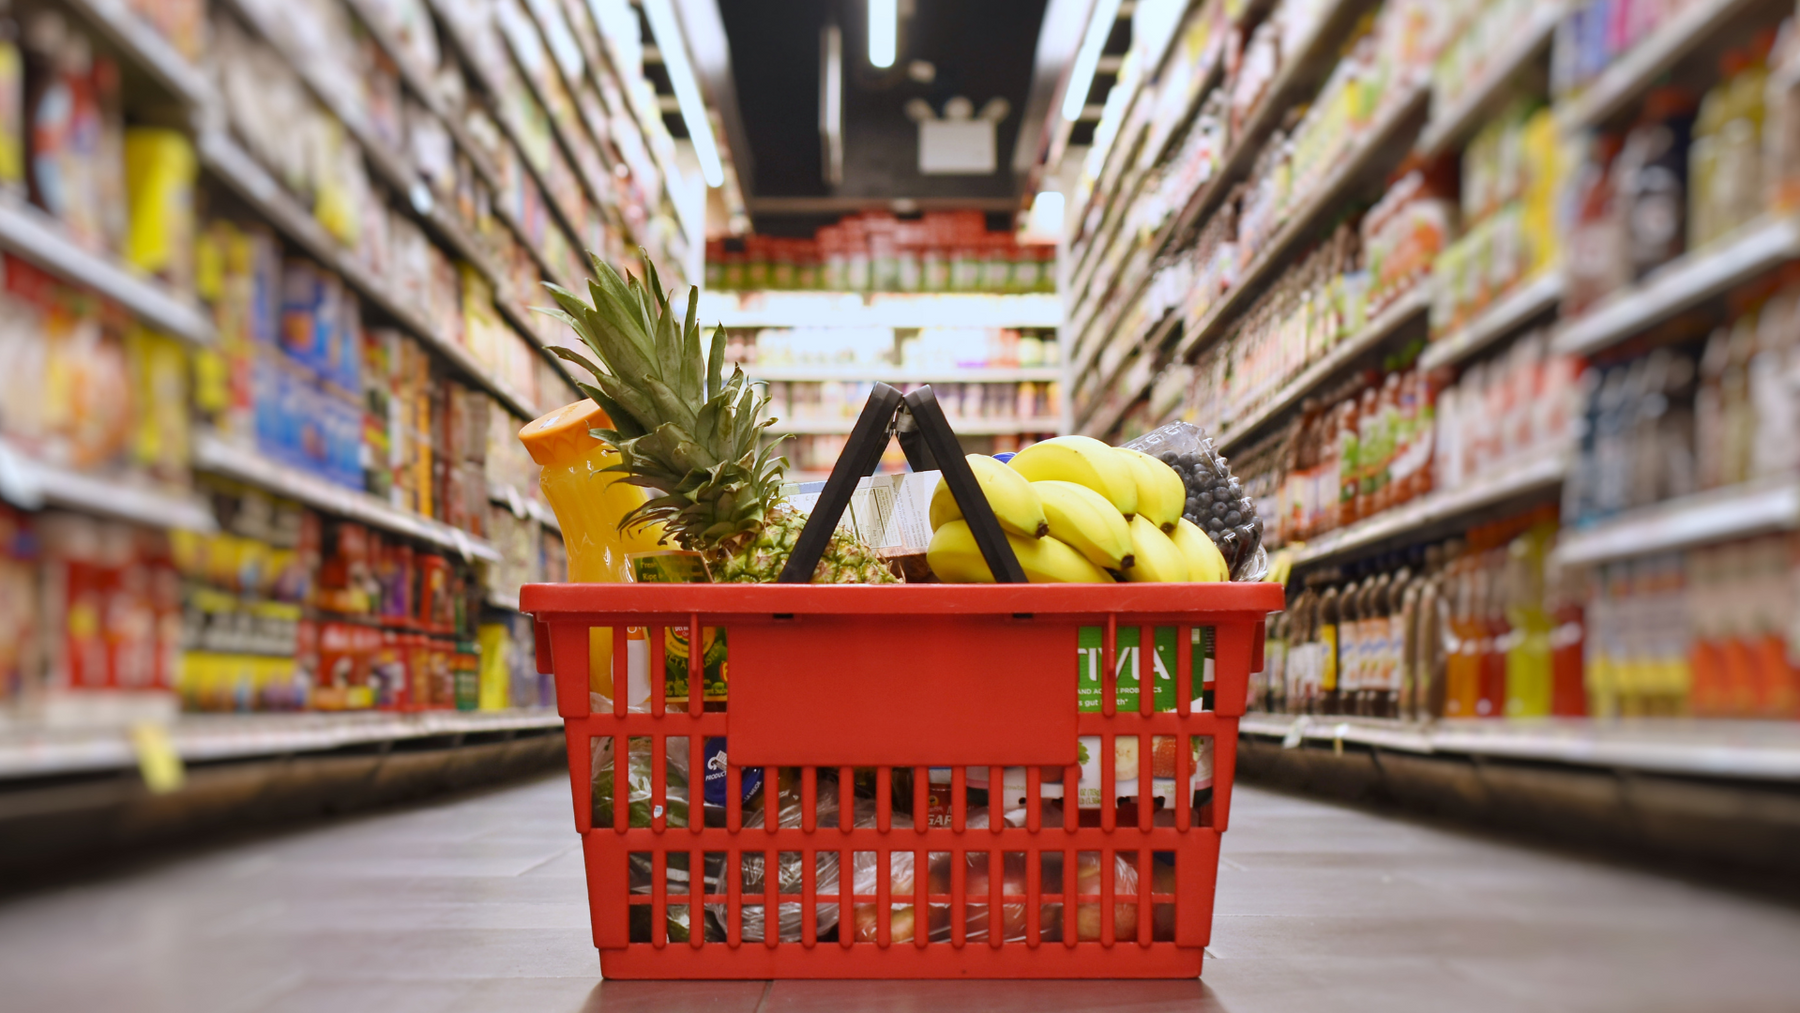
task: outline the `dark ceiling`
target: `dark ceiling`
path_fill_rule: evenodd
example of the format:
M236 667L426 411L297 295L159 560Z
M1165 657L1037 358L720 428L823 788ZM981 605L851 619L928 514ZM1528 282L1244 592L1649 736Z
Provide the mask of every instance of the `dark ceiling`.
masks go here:
M867 57L866 0L718 0L729 45L738 109L750 151L734 153L756 231L801 234L858 206L885 207L897 200L916 200L926 207L959 204L1000 211L1018 200L1023 182L1012 172L1013 150L1031 82L1034 54L1047 0L902 0L898 59L889 71L875 70ZM990 175L923 176L917 172L917 127L903 109L908 99L923 98L941 115L947 99L965 95L978 110L993 97L1004 97L1012 108L997 130L997 171ZM833 188L824 178L819 127L821 32L831 22L842 27L845 75L843 183ZM914 60L926 60L937 69L929 85L909 78L906 67Z

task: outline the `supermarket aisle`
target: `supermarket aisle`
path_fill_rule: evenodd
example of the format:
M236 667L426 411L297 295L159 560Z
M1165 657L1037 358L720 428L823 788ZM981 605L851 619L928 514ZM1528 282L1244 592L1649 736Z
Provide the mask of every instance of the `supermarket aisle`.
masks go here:
M588 944L582 875L560 778L530 785L395 814L356 820L197 856L133 875L0 905L0 979L14 1013L100 1009L226 1013L381 1010L385 1013L618 1011L1007 1010L1075 1009L1276 1011L1689 1010L1790 1010L1800 983L1800 913L1658 879L1290 797L1243 789L1227 841L1214 937L1204 982L868 985L844 983L597 984L597 965Z

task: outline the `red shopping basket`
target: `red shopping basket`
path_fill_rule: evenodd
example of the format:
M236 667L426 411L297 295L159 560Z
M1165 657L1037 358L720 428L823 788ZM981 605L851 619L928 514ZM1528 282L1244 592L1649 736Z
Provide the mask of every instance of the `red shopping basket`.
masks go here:
M567 739L576 828L583 838L594 940L607 978L720 978L1195 977L1209 938L1220 835L1227 827L1238 728L1250 673L1261 665L1263 619L1284 604L1276 584L958 585L779 585L660 584L527 585L520 605L535 616L539 670L553 672ZM609 698L590 690L590 629L611 628L613 649ZM959 494L973 530L999 542L1002 581L1016 566L982 498ZM932 447L954 492L976 489L966 462L942 442ZM849 494L836 472L813 513L827 535ZM730 679L723 694L707 688L708 644L722 640ZM920 427L931 444L937 415L926 391ZM810 521L795 557L824 544ZM864 444L846 474L873 469ZM635 664L648 692L630 691Z

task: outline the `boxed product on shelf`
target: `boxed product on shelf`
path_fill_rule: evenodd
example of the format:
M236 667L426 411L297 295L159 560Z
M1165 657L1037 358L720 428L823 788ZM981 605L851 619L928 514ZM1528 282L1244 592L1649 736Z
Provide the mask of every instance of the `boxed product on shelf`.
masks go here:
M44 7L27 15L20 38L24 57L24 99L29 193L31 202L56 219L70 241L93 253L117 253L123 249L127 230L123 116L119 66L108 56L95 54L91 39L58 11Z
M187 482L188 358L185 346L120 318L92 296L66 286L21 260L5 254L0 263L4 276L0 294L0 434L28 455L73 468L142 476L178 486Z
M43 686L51 691L76 692L109 690L168 691L174 686L178 673L182 623L178 582L165 533L117 522L103 521L73 513L51 512L34 517L33 528L40 547L42 604L39 614L42 643Z
M176 130L133 126L125 131L123 144L124 188L129 211L126 237L121 251L126 263L165 282L181 292L193 290L193 253L195 224L194 189L199 162L190 141Z
M28 693L41 688L38 684L40 647L40 604L38 548L30 516L0 503L0 709L16 704Z

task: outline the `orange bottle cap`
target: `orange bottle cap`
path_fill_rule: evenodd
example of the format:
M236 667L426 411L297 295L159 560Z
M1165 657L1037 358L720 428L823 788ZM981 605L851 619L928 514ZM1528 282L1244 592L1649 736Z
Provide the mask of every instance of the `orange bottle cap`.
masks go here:
M591 399L584 399L554 410L526 424L519 432L519 438L537 464L545 466L572 459L588 452L601 442L590 435L589 429L611 426L610 417Z

